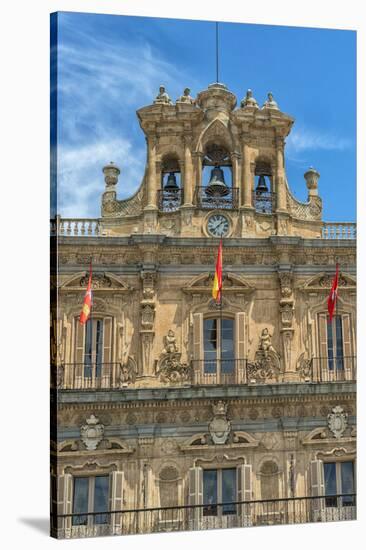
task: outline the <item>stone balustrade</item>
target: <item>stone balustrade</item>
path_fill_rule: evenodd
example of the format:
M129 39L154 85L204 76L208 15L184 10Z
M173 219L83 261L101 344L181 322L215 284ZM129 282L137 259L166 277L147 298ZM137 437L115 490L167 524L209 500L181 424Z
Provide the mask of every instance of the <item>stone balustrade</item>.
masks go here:
M56 219L52 219L50 223L50 235L67 236L101 236L100 227L100 220L97 218L61 218L57 215Z
M356 239L356 223L348 222L324 222L322 233L322 238L327 239L334 240L338 239L347 240L352 240Z

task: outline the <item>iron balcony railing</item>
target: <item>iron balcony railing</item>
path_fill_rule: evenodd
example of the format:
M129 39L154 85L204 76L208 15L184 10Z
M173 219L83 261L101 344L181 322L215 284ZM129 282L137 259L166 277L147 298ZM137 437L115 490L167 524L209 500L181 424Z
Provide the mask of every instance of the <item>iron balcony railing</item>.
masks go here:
M180 188L174 191L158 190L157 193L157 202L159 210L165 212L172 212L178 210L183 203L183 189Z
M357 360L356 356L340 356L336 357L313 357L311 361L311 380L314 382L333 382L356 381L357 377Z
M271 365L263 364L245 359L204 359L200 360L192 360L188 378L173 385L189 384L196 385L230 385L283 383L285 379L283 371L275 371ZM60 389L90 390L95 389L121 389L134 384L136 374L119 362L107 363L92 362L68 363L51 367L51 386ZM298 370L298 377L287 383L328 383L350 381L357 381L356 356L340 356L335 358L321 357L315 357L303 364Z
M51 385L60 389L74 389L78 390L101 389L116 389L124 387L128 376L120 362L105 363L99 362L85 362L83 363L68 363L60 365L51 369Z
M245 384L247 380L247 359L204 359L202 360L193 360L192 363L193 378L192 383L196 385L220 385Z
M188 531L255 526L298 524L316 522L326 522L352 520L356 519L356 493L315 497L305 497L239 502L229 502L218 504L209 504L126 510L58 515L51 512L51 534L59 538L77 538L110 535L120 535L143 534L174 531Z
M276 201L276 194L272 192L261 192L253 191L252 197L253 199L253 206L258 213L270 214L275 211Z
M197 207L204 209L237 209L239 206L239 188L227 187L227 194L223 196L221 195L211 195L207 194L207 187L196 187L194 195L194 202Z

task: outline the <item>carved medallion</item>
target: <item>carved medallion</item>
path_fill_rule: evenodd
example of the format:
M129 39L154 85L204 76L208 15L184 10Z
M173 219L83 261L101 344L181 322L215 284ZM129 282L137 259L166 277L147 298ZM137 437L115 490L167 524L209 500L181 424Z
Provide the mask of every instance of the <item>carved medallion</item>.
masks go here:
M84 444L88 450L95 450L103 439L104 429L104 425L100 423L99 419L92 414L86 421L86 424L81 427L80 431L81 439Z
M228 438L229 434L231 430L231 424L227 417L227 404L221 400L214 404L213 405L213 410L214 416L209 425L209 430L212 440L214 444L225 444Z
M328 426L331 432L333 433L334 437L338 438L342 437L344 432L347 427L347 419L348 415L341 406L337 405L332 409L332 413L328 414Z

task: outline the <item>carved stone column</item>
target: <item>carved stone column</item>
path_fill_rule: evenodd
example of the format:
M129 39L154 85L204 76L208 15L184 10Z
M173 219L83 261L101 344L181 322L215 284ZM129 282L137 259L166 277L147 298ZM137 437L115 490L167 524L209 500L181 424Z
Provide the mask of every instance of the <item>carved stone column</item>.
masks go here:
M193 190L198 187L202 187L202 165L203 153L199 152L193 152L192 155L194 163L194 181Z
M280 333L281 333L284 369L284 381L292 381L297 380L298 376L294 367L293 366L295 357L293 357L292 343L294 334L293 321L294 309L293 290L292 286L293 280L293 276L291 271L287 270L278 272L281 292L281 297L279 305L281 325Z
M147 152L148 160L147 187L147 203L146 209L157 209L157 187L156 182L157 178L156 171L156 154L157 138L150 135L146 138L147 142L148 154Z
M141 274L143 289L142 291L143 297L140 303L141 321L140 333L141 341L141 365L140 374L143 376L154 376L153 360L152 355L153 342L155 333L154 329L155 313L155 293L156 271L147 271L143 270Z
M246 134L242 134L242 160L241 183L241 206L248 208L253 208L252 199L253 183L251 171L250 160L250 148L248 142L248 138Z
M277 205L277 212L287 212L286 197L285 177L284 168L284 138L281 136L276 136L276 183Z
M238 206L242 205L241 204L240 193L240 179L239 168L239 164L238 160L240 155L236 152L231 153L232 173L232 184L233 188L235 188L239 189L239 202Z
M191 150L191 145L192 139L190 135L185 135L184 138L184 206L192 207L193 201L193 168Z

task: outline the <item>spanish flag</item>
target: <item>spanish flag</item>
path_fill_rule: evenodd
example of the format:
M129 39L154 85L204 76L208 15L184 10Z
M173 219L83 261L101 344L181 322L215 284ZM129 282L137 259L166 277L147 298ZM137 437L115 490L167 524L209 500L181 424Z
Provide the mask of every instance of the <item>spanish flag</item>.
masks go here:
M84 298L83 305L79 320L80 324L84 324L87 322L90 315L92 304L92 267L90 262L90 267L89 278L86 293Z
M339 270L339 266L337 262L336 267L336 272L333 281L331 289L329 294L327 304L328 302L328 310L329 316L328 320L330 324L331 323L336 305L336 303L338 295L338 288Z
M216 264L215 274L214 279L212 291L212 295L218 304L221 302L222 280L222 240L220 240Z

